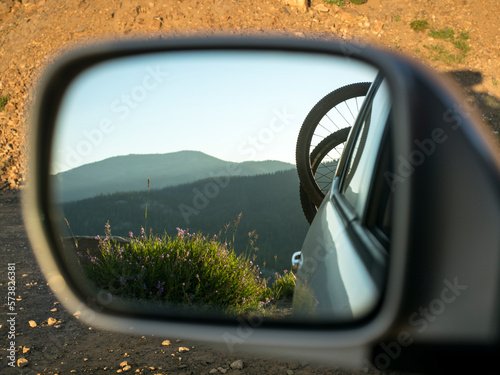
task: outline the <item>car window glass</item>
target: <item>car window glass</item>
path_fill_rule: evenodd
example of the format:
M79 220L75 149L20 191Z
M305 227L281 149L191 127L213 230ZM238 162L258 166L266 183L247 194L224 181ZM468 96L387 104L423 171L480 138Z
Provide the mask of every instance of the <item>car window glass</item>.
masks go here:
M382 244L387 246L391 238L392 220L393 192L390 184L387 183L385 176L388 172L392 173L393 169L392 156L392 138L390 128L385 137L384 135L383 145L381 149L379 160L373 180L373 187L371 188L369 208L367 210L366 224L372 231ZM389 125L391 119L389 114Z
M381 140L387 121L391 103L389 91L387 86L386 81L382 82L374 96L369 108L365 113L361 127L358 132L356 141L344 176L343 187L343 193L348 202L352 205L356 214L362 216L363 212L368 196L368 192L375 168L375 162Z

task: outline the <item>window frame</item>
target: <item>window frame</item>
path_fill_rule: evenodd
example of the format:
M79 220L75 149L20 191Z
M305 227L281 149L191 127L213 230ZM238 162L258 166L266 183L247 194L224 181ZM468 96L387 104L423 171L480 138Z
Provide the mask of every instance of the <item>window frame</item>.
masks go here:
M360 257L374 279L383 282L377 285L382 285L387 275L387 263L391 241L376 224L376 218L379 213L380 204L375 203L384 191L380 189L382 181L380 171L392 165L392 140L390 129L392 125L392 111L389 111L389 116L378 147L376 152L375 167L375 172L369 182L367 199L360 216L344 195L343 189L350 161L355 155L354 147L362 129L368 111L371 107L374 98L384 78L378 75L368 93L349 138L346 152L343 156L333 183L331 192L330 199L343 221L346 233Z

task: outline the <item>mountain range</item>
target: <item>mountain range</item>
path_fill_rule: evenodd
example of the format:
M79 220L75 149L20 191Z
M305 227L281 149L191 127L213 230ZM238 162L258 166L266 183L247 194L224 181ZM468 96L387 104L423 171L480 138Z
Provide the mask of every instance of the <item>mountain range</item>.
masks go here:
M234 176L252 176L272 173L295 168L294 164L278 161L250 161L237 163L226 161L210 156L199 151L181 151L167 154L151 154L118 156L85 165L53 175L56 201L63 202L79 200L105 194L119 192L144 191L148 189L148 178L150 182L150 189L156 189L190 183L207 178Z

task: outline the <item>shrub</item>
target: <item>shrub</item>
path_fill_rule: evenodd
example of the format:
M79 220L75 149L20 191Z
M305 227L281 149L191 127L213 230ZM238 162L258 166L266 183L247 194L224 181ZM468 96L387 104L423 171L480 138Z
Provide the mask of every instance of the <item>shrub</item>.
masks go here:
M429 28L429 25L427 20L415 20L410 23L410 27L415 31L420 32L418 31L423 31Z
M9 100L9 96L7 95L3 96L0 96L0 111L4 111L5 107Z
M431 29L429 33L430 36L436 39L440 39L453 40L454 38L454 32L453 28L446 27L438 30L432 29Z
M289 298L293 297L294 290L296 278L292 271L284 270L283 276L278 273L275 274L274 281L272 285L273 297L276 301L282 298Z
M330 4L336 5L340 7L340 6L344 6L346 4L345 0L324 0L325 3Z
M162 303L172 303L204 309L222 309L229 314L240 314L258 310L265 307L276 299L293 295L294 274L286 272L282 276L277 273L271 287L266 286L270 282L262 278L260 268L243 255L237 256L233 248L216 235L207 237L200 233L191 233L179 228L177 235L159 237L151 235L146 236L143 228L139 237L135 237L130 232L130 243L118 242L112 238L109 222L105 227L105 238L99 238L99 252L94 256L80 248L78 253L80 261L86 274L96 287L110 291L115 299L156 301Z
M363 4L367 2L367 0L324 0L325 3L336 5L340 7L346 5L347 3L351 3L357 5Z

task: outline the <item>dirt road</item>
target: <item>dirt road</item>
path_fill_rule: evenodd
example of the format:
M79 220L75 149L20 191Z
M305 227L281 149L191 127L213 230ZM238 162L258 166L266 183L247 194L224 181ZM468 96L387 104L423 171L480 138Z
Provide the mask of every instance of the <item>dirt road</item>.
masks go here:
M353 372L308 363L236 353L231 354L227 348L215 348L208 345L178 340L172 337L138 336L102 331L81 323L77 316L70 315L55 298L37 265L24 229L21 214L19 194L0 196L0 326L0 374L105 374L125 372L139 374L263 374L297 375L312 374L361 374L365 371ZM16 368L9 367L8 349L11 341L8 337L10 330L7 301L8 263L15 263L16 293L15 339L16 359Z

